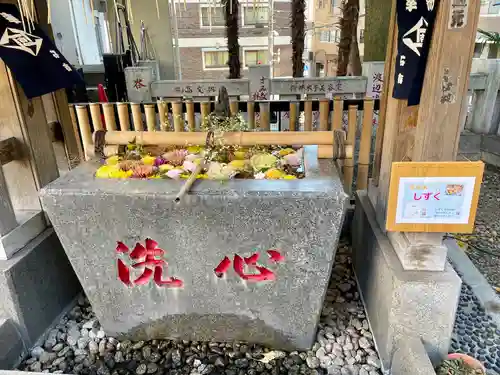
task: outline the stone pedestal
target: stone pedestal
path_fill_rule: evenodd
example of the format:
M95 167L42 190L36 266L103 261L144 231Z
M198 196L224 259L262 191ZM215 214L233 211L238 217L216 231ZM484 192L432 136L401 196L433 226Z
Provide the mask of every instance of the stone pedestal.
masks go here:
M97 163L86 163L68 173L42 190L42 201L100 322L107 333L136 339L175 338L199 341L206 340L254 342L285 349L309 349L314 341L348 200L332 160L317 160L317 146L304 151L305 180L231 180L222 184L216 181L199 180L179 204L173 201L182 184L173 180L126 180L94 179ZM157 259L163 266L162 279L176 278L176 284L159 286L152 277L135 283L145 266L133 268L132 253L125 249L124 244L132 251L137 242L144 244L147 238L153 239L166 252ZM246 278L241 273L256 275L265 269L273 273L269 281ZM131 272L133 282L127 284L117 273L117 264ZM280 255L269 253L267 249L275 249ZM123 243L116 251L118 240Z
M397 347L397 342L406 337L413 336L421 338L425 348L434 364L448 351L460 292L461 280L451 266L447 262L443 271L439 272L404 270L400 261L390 241L378 225L374 211L366 192L357 191L356 208L352 228L353 250L353 264L374 337L384 368L390 369L393 354Z

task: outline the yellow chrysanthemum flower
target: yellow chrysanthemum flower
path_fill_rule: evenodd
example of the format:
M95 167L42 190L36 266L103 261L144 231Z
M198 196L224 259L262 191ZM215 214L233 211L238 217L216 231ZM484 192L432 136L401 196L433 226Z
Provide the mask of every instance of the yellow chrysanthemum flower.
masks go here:
M285 175L283 178L283 179L288 180L293 180L297 179L297 177L293 175Z
M121 158L117 155L113 155L115 156L111 156L106 159L106 165L111 166L115 165L119 163Z
M197 177L197 179L208 179L208 175L206 174L198 174Z
M161 176L159 175L153 175L149 177L147 178L149 179L161 179Z
M295 150L291 148L284 148L286 149L282 149L279 151L279 155L281 156L284 156L290 154L295 153Z
M163 164L158 167L160 172L168 172L170 170L174 169L174 166L173 166L169 164Z
M265 174L266 178L269 179L280 179L284 177L285 175L285 173L275 168L270 168Z
M119 179L132 177L133 171L129 170L130 171L117 170L113 170L115 171L110 171L109 176L109 178L114 178Z
M187 147L187 152L190 154L197 154L199 153L204 149L200 146L191 146Z
M234 158L237 160L244 160L246 157L247 152L244 150L239 150L234 152Z
M155 157L151 156L146 156L141 159L144 164L147 165L154 165L154 163L156 159Z
M229 163L229 165L232 167L238 170L243 170L247 168L249 163L249 160L234 160Z

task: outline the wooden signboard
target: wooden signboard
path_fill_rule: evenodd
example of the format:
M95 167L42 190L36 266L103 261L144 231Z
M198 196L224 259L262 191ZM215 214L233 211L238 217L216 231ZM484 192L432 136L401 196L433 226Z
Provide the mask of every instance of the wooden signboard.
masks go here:
M392 165L386 226L387 231L418 232L438 232L469 233L473 232L475 218L484 168L484 162L394 162Z

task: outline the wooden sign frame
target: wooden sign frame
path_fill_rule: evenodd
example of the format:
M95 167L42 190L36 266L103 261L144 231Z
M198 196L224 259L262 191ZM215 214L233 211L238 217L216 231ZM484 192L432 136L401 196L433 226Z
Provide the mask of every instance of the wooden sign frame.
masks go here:
M475 219L484 169L484 162L396 162L392 164L386 225L386 231L417 232L438 232L473 233ZM462 189L457 196L462 197L463 206L468 208L463 215L455 220L448 218L448 223L435 221L446 221L446 219L428 218L405 218L402 212L406 209L404 204L406 184L410 184L409 189L420 191L417 206L423 206L417 209L418 215L422 215L421 211L426 212L425 201L431 199L429 206L433 203L432 199L439 200L439 194L450 195L455 195L454 188ZM446 184L446 192L437 191L436 196L424 193L431 190L426 186L429 184ZM450 177L449 185L447 181L439 181ZM453 177L458 183L453 184ZM400 195L400 187L404 190ZM415 209L413 205L407 209ZM457 210L457 215L463 211ZM415 195L413 200L417 200ZM473 186L473 190L469 189ZM466 215L468 210L468 218Z

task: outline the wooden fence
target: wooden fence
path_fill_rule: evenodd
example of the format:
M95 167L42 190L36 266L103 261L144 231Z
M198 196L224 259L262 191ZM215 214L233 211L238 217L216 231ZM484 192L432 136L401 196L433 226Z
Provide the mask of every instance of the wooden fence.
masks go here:
M342 166L345 189L349 194L352 190L355 170L357 170L356 189L366 189L367 186L372 153L378 151L372 150L374 111L378 110L379 102L369 98L362 100L344 100L337 98L330 100L325 98L320 100L274 101L230 101L231 115L239 113L245 114L250 129L255 133L225 133L227 143L247 145L256 144L273 144L318 145L318 158L333 158L334 149L340 141L335 141L335 131L344 130L346 135ZM70 113L75 125L79 128L86 158L93 157L93 131L106 129L106 152L113 153L118 150L118 145L127 143L135 139L138 143L179 145L204 143L205 135L201 129L208 116L214 110L215 102L196 102L188 100L185 101L146 103L89 103L70 105ZM270 131L272 113L289 112L289 125L287 130ZM313 114L317 111L319 115L317 126L313 126ZM303 112L303 125L298 121ZM343 121L346 113L347 121Z

